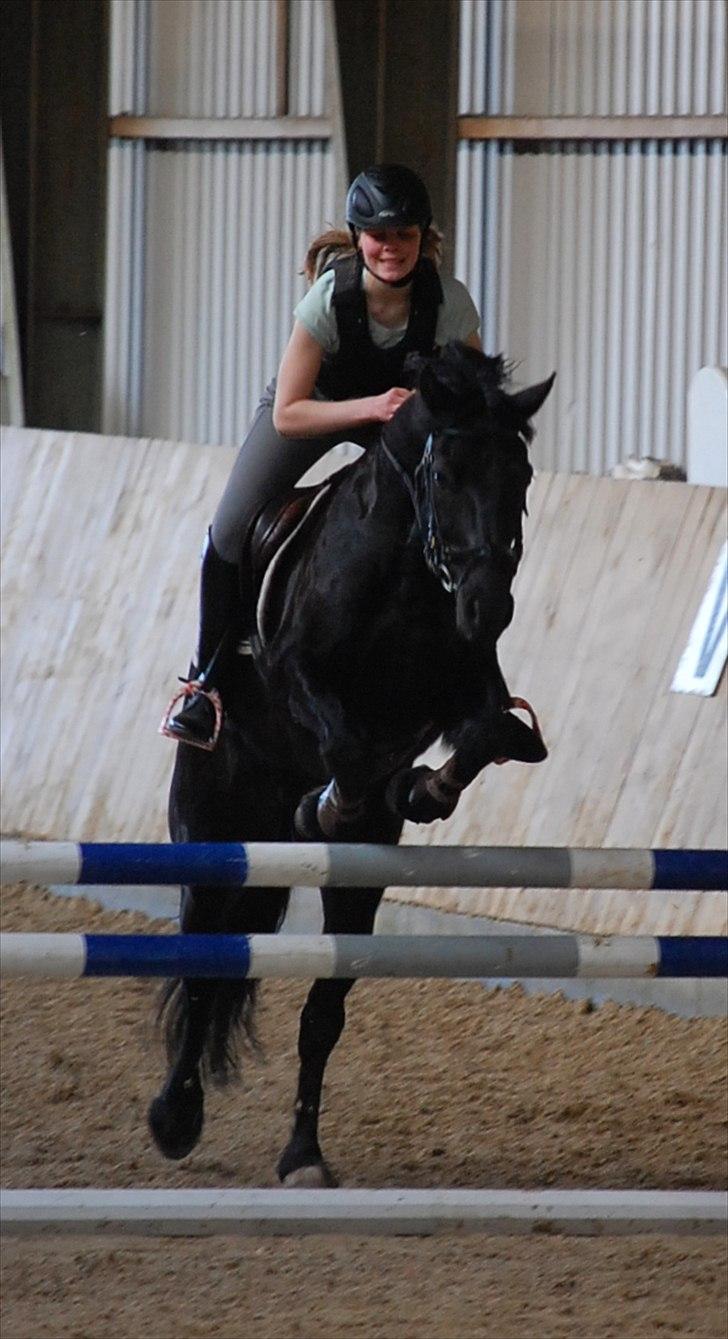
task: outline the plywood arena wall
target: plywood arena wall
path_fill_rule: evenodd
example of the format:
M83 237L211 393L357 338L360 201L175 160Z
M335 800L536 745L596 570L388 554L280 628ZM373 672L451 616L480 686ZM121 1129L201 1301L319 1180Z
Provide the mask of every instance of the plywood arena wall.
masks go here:
M166 799L174 746L157 734L158 721L194 646L198 559L205 530L233 460L234 449L23 429L4 429L2 459L2 833L65 840L164 840ZM549 760L534 769L517 764L489 768L466 794L449 822L405 830L406 842L547 845L704 847L726 843L726 682L711 699L672 694L670 684L726 532L725 490L676 484L541 474L531 487L525 558L517 580L515 621L501 641L501 659L511 690L534 703L550 748ZM452 911L589 931L725 933L726 903L724 894L420 889L391 891L389 896Z

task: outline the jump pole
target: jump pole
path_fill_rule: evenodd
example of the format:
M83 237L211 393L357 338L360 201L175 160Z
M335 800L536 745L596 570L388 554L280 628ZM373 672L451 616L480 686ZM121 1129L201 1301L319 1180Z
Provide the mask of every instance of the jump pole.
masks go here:
M291 1189L99 1190L95 1189L9 1190L0 1192L0 1229L7 1235L31 1235L55 1233L164 1236L357 1234L427 1236L445 1233L612 1235L658 1233L724 1236L728 1227L728 1199L724 1193L704 1191L592 1190L421 1190Z
M294 886L388 887L393 886L575 888L605 888L647 890L728 890L728 851L596 848L437 846L394 846L367 844L215 843L144 844L2 841L0 845L0 877L4 883L25 881L48 885L170 885L287 887Z
M577 935L290 935L185 934L181 935L108 935L53 933L8 933L0 935L0 976L7 978L25 976L61 979L87 977L304 978L568 978L728 978L728 937L581 936Z

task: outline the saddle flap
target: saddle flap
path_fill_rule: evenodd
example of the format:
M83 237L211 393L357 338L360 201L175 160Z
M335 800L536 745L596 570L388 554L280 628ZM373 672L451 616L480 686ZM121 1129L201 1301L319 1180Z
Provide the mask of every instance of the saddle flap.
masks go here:
M298 539L307 528L307 522L330 491L332 481L328 479L321 484L296 490L293 494L274 500L262 511L252 527L249 542L249 549L256 595L255 622L263 646L269 641L280 618L287 570L292 556L298 551Z
M325 485L315 485L310 487L295 489L292 493L276 497L267 504L257 516L252 525L248 541L249 557L256 584L260 583L266 570L276 553L302 521L313 501Z

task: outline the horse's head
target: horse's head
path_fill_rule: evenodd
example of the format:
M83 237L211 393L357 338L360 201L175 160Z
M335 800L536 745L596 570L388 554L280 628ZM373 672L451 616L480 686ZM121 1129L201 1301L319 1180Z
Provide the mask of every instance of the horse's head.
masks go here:
M529 420L543 404L553 384L555 374L542 383L514 393L507 392L507 370L502 357L489 357L463 344L450 343L437 358L422 360L417 370L418 395L412 403L411 423L425 446L415 477L418 517L423 534L427 564L455 594L458 632L469 641L493 641L509 625L513 610L511 588L522 554L522 517L526 509L526 495L533 473L528 457L528 445L534 434Z

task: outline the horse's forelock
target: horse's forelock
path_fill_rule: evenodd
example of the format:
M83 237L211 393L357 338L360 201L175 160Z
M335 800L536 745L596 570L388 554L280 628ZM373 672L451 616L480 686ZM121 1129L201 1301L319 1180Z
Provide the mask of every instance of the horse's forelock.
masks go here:
M486 407L494 424L509 432L519 433L525 446L534 438L534 429L518 410L508 390L515 365L501 354L490 355L457 341L451 341L435 356L427 357L410 353L405 364L406 384L419 388L426 411L437 419L452 416L452 426L478 418Z
M449 341L437 355L427 358L412 354L406 361L406 370L412 378L409 384L417 384L426 392L426 383L432 384L433 380L446 392L471 405L475 398L484 401L488 408L495 409L502 405L505 389L509 381L511 368L502 355L486 355L481 351L458 341Z

